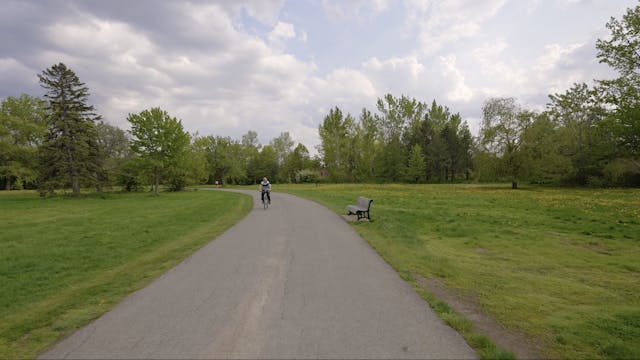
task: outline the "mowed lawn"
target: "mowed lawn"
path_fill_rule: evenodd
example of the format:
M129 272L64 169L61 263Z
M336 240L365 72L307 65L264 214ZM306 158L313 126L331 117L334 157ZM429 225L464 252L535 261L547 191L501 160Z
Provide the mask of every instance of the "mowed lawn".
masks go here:
M439 279L454 291L477 301L483 309L507 328L520 332L543 348L544 356L567 358L640 358L640 189L616 190L558 189L531 187L514 191L507 185L484 186L480 185L303 185L297 186L274 186L275 191L285 191L315 200L342 214L346 205L355 203L359 194L374 199L371 213L373 221L356 223L355 228L404 277L420 276Z
M211 191L188 191L176 193L163 193L157 198L148 193L95 195L77 199L67 197L41 198L34 192L0 191L0 354L0 358L32 358L62 337L107 311L126 295L140 288L162 273L178 263L241 219L250 211L252 200L249 196Z

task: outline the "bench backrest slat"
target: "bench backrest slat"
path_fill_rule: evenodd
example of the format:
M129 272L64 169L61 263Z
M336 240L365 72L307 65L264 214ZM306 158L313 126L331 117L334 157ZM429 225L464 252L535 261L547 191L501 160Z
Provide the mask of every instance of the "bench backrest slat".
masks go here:
M358 206L361 207L369 209L370 205L373 200L363 197L358 197Z

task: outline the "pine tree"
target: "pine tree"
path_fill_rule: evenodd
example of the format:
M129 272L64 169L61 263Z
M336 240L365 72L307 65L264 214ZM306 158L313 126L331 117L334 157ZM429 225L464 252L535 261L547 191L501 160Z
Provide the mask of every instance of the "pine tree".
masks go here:
M85 84L81 82L76 74L63 63L59 63L39 74L40 85L47 91L45 97L48 101L48 130L44 142L40 148L41 172L40 187L41 191L52 191L56 188L70 185L75 196L79 196L81 180L87 180L94 181L97 168L97 135L94 122L100 119L93 106L88 105L89 92Z

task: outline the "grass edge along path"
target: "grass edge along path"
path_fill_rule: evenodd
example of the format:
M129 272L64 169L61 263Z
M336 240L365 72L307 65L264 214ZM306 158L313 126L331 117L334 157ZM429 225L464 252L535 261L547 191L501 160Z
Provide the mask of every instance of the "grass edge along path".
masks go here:
M183 261L196 251L245 217L251 209L252 199L248 195L226 193L222 196L234 197L234 206L215 213L208 222L199 224L191 231L138 255L115 267L104 270L79 283L73 283L51 295L39 300L26 311L11 314L5 318L0 326L0 358L34 358L40 353L48 349L58 341L110 310L128 295L144 287L168 270ZM177 196L173 194L164 194L160 196ZM146 200L152 201L148 196ZM108 196L120 196L116 194Z
M526 336L534 347L543 351L542 357L567 358L637 358L639 351L640 314L637 276L640 272L636 259L640 252L640 207L640 191L629 189L594 190L590 189L563 189L534 187L513 191L506 185L424 185L322 184L318 186L280 185L275 190L291 193L320 203L339 214L344 214L346 205L355 202L358 195L373 198L372 221L353 223L355 230L407 281L416 288L414 273L428 279L439 279L453 291L477 300L483 310L506 328ZM441 308L447 314L456 314L450 307L418 287L418 292L437 310ZM482 357L512 356L508 354L485 355L476 345L487 342L482 337L472 336L466 340L476 348ZM446 314L442 319L454 327L468 327L464 320L450 320ZM487 351L494 345L486 344Z

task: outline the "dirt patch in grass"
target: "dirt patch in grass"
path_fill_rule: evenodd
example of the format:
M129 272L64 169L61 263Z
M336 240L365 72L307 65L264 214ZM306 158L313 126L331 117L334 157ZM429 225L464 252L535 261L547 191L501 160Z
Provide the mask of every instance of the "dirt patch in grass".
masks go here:
M477 301L470 296L464 296L455 293L447 288L442 282L437 279L427 279L417 274L413 274L413 276L419 286L440 300L445 302L459 314L465 317L471 321L475 329L489 338L497 345L505 350L512 352L519 359L538 359L543 358L541 351L541 346L533 344L524 337L523 335L506 329L491 317L482 311Z

